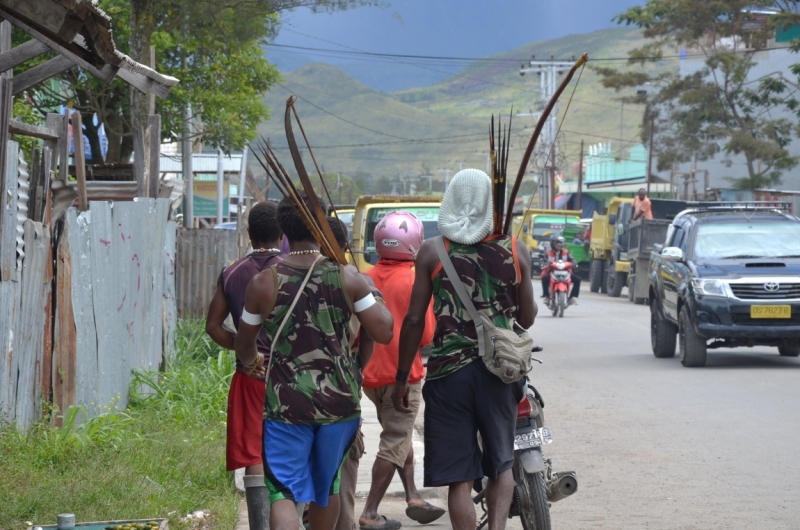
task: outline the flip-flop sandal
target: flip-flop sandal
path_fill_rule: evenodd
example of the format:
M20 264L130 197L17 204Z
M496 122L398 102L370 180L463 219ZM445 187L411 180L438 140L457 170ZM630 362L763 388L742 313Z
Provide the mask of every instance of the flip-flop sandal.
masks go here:
M385 520L384 524L380 525L359 525L360 530L399 530L402 526L401 522L393 519L389 519L384 516L380 516Z
M446 511L427 502L425 505L409 505L406 510L406 515L411 519L421 524L428 524L440 518Z

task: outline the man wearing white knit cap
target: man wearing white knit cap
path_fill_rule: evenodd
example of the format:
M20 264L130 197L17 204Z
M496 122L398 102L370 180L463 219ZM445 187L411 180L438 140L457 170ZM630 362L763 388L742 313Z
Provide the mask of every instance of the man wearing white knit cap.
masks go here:
M433 239L423 243L416 260L415 280L408 312L401 327L398 370L393 395L394 407L408 413L408 377L424 328L425 313L433 296L436 325L426 379L422 392L425 403L424 432L424 483L426 487L449 486L448 504L452 526L457 530L473 530L476 526L476 516L470 493L475 480L488 477L487 495L490 530L504 529L513 493L514 482L511 470L514 458L513 445L517 405L523 395L524 379L509 385L488 371L479 357L476 328L442 267ZM456 174L447 189L440 208L438 225L454 268L477 310L491 317L496 326L510 329L514 320L526 329L533 324L536 312L530 273L530 257L524 244L509 236L493 234L492 182L487 174L477 169L465 169ZM477 443L477 433L481 434L482 448Z

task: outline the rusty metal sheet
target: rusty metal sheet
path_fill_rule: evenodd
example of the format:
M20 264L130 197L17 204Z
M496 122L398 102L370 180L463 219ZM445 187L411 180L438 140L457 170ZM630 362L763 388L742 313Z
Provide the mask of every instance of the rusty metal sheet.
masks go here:
M69 208L65 215L66 230L65 236L68 240L68 245L71 267L70 289L71 293L71 303L75 327L75 349L73 354L75 358L75 378L74 401L68 404L80 403L86 406L88 411L96 412L90 408L90 403L98 404L98 353L94 317L91 254L92 248L90 240L92 230L91 223L91 212L84 212L79 215L76 208ZM60 374L56 373L55 382L58 386Z
M186 230L182 229L178 231L176 264L176 297L178 317L186 319L204 318L214 292L218 277L223 267L237 259L238 252L236 231L230 230Z
M68 214L73 271L72 294L79 353L83 345L95 341L94 361L80 353L76 363L78 375L76 402L86 405L108 406L112 403L122 408L127 405L129 387L133 369L157 370L163 357L164 296L172 287L165 287L165 270L172 258L165 252L168 230L175 231L174 224L168 224L169 203L168 199L152 199L140 198L135 201L115 203L91 202L89 211L78 215L72 208ZM78 240L73 244L72 222L80 228ZM86 268L78 271L78 261L86 261Z

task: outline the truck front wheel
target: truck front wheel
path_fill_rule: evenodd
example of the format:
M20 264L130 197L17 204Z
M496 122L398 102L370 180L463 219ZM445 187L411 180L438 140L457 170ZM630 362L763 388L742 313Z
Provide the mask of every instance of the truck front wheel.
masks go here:
M603 281L603 261L595 259L591 259L590 266L590 290L592 293L596 293L600 291L600 288Z
M676 325L660 317L656 305L658 301L654 299L651 303L651 344L654 356L657 358L669 358L674 357L675 353L678 329Z
M790 357L796 357L800 356L800 345L792 345L790 346L779 346L778 349L780 355Z
M707 346L706 339L697 334L691 322L691 318L687 306L680 309L678 334L679 332L680 358L682 365L686 367L700 367L705 366L707 355Z

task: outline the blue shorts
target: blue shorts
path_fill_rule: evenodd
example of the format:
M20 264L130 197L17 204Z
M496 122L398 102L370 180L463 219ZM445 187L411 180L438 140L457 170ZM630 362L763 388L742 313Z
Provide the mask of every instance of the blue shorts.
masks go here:
M263 457L265 481L269 491L270 502L287 499L299 503L313 502L322 507L327 506L329 496L338 494L341 465L346 457L354 440L359 425L360 417L346 422L324 425L297 425L268 420L264 420L263 437Z

